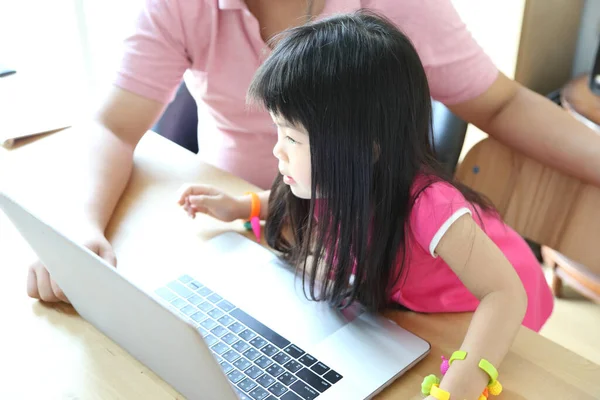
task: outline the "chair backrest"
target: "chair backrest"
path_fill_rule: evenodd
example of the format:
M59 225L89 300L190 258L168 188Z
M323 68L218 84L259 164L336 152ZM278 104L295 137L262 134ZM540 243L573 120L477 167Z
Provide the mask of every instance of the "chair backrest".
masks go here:
M198 114L196 102L188 90L186 84L182 82L174 99L167 107L157 122L152 128L153 131L167 138L185 148L195 153L198 153L198 140L197 136L198 126Z
M486 138L471 148L455 174L459 181L489 198L492 202L506 223L523 236L538 244L548 246L575 261L588 266L600 265L600 248L597 243L600 236L600 188L583 182L544 165L519 153L491 138Z
M464 121L455 115L442 103L432 100L432 114L433 146L438 160L449 174L454 174L461 153L465 138L468 123Z

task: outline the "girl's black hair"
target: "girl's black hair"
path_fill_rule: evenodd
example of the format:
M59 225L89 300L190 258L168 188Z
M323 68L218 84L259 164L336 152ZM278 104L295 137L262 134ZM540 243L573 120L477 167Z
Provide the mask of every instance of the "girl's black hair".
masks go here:
M406 246L411 208L417 196L435 180L449 181L470 201L490 210L490 204L476 193L448 177L435 158L431 144L431 101L426 74L416 51L408 38L386 19L371 12L361 11L335 16L286 31L277 38L272 52L256 73L247 97L283 119L305 128L309 135L312 172L312 199L298 199L278 175L272 186L266 232L268 244L302 271L304 288L307 280L311 300L325 300L339 308L356 301L372 310L380 310L388 304L391 289L401 278L407 261ZM415 191L410 191L419 173L428 176L427 183Z

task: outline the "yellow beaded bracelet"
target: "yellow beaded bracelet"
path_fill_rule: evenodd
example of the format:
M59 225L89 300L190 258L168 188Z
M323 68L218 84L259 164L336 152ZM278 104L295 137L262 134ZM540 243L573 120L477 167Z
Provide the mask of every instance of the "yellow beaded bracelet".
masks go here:
M450 398L450 393L444 390L439 388L439 384L433 384L431 388L430 395L438 400L449 400Z
M484 393L480 396L479 400L487 399L488 395L499 395L502 391L502 386L498 380L498 371L487 359L481 359L477 366L489 375L490 379ZM439 380L429 379L432 377L437 379L434 374L424 379L422 386L422 390L424 394L430 394L437 398L433 393L438 393L440 391L449 396L449 393L439 389ZM442 356L443 361L440 369L443 376L446 373L453 361L458 360L465 360L467 356L467 352L460 350L453 352L449 360L447 360ZM432 393L425 393L430 390Z
M454 360L465 360L466 356L467 356L467 352L458 350L460 351L454 351L450 358L448 362L449 365L451 365Z
M478 365L480 369L487 373L490 378L490 380L487 386L489 390L489 393L495 396L499 395L502 391L502 386L498 380L497 381L498 375L498 371L490 362L485 359L481 359Z

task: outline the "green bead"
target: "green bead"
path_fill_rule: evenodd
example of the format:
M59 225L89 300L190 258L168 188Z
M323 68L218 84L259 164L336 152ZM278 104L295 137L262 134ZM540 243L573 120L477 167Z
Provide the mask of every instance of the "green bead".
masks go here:
M440 380L433 374L429 374L431 375L426 376L423 381L421 385L421 390L423 395L429 395L433 384L439 384Z
M249 231L252 230L252 226L250 221L246 221L244 224L244 228Z

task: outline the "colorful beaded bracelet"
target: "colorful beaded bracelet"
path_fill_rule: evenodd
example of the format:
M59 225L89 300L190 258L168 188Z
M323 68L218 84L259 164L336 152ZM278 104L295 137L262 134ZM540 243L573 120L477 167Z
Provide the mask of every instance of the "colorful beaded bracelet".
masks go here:
M247 230L252 230L258 242L260 242L261 233L260 216L260 199L256 193L252 192L248 192L247 195L251 195L252 200L251 207L251 211L250 216L248 221L246 221L244 225Z
M499 395L502 391L502 386L498 380L498 371L490 362L485 359L481 359L478 365L480 369L487 373L490 378L490 381L478 400L487 400L490 395ZM433 374L426 376L421 385L421 390L424 395L429 395L439 400L450 400L450 393L444 390L439 388L440 379ZM463 351L455 351L448 360L442 355L442 362L440 366L440 371L443 377L446 373L454 360L465 360L467 356L467 352Z

